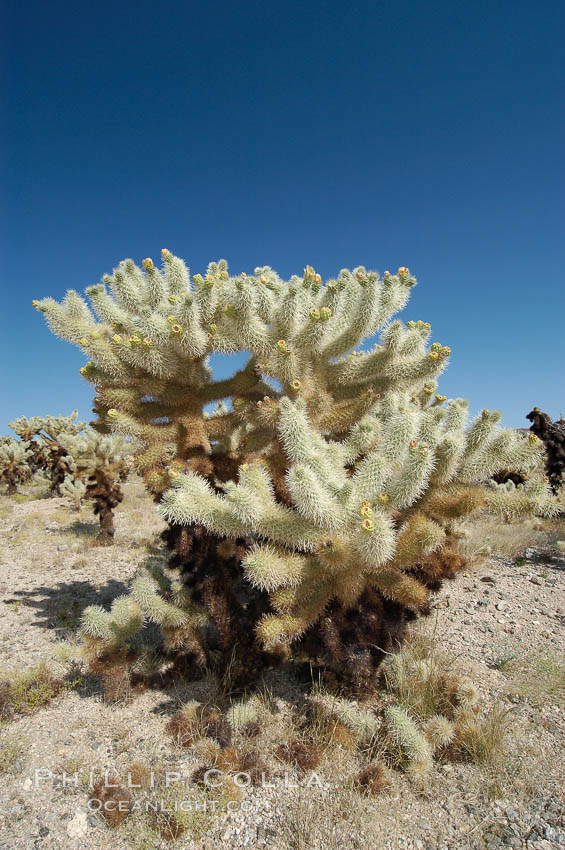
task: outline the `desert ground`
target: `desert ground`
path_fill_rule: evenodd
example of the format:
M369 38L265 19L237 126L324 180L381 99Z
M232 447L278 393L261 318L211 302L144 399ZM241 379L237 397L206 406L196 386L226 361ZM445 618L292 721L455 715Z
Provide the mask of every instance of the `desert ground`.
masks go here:
M72 656L82 609L92 603L108 607L148 559L164 559L166 554L158 535L165 525L137 479L125 484L125 499L116 512L116 541L113 547L95 546L97 523L87 503L78 513L62 498L32 498L33 492L0 497L0 678L12 695L12 710L6 712L0 726L0 847L9 850L196 848L301 848L409 850L512 847L542 850L565 847L564 793L565 677L565 554L556 544L565 538L565 519L513 524L482 518L469 523L463 545L469 561L464 574L446 584L434 599L432 614L418 623L404 652L445 667L447 673L466 677L476 688L482 726L465 758L450 756L449 747L435 759L431 773L418 782L392 764L387 769L387 782L373 795L355 781L368 755L346 735L332 741L317 739L316 768L285 759L280 744L300 733L296 718L310 684L281 671L269 672L255 697L260 723L252 744L268 771L268 782L239 787L227 767L220 787L209 788L197 781L199 766L226 765L226 755L209 736L182 747L165 729L170 718L186 701L215 702L217 685L212 678L148 690L114 702L106 701L99 679ZM138 803L115 827L91 805L92 786L105 771L123 784L129 775L132 799ZM392 697L384 691L370 695L362 708L371 710ZM166 803L157 814L146 803L157 798ZM237 733L234 746L250 746ZM408 696L396 693L401 706Z

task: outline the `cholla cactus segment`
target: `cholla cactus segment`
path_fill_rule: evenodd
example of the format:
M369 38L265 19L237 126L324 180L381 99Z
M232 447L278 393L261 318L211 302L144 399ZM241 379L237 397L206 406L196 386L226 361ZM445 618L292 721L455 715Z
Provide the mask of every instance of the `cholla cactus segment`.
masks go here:
M434 715L424 724L424 733L433 751L446 746L452 742L455 736L455 728L452 722L446 717L442 715Z
M374 743L381 731L382 725L381 719L371 710L359 707L355 702L327 694L320 693L312 696L311 701L313 707L319 714L334 717L350 729L359 745L366 746Z
M9 427L23 440L30 440L35 436L41 436L43 439L55 441L61 434L71 435L80 433L86 425L86 421L77 421L78 410L74 410L69 416L56 416L48 415L43 417L35 416L27 419L24 415L9 423Z
M164 249L160 269L154 259L126 260L87 292L88 303L71 291L60 304L48 298L36 304L55 333L78 345L89 358L82 374L96 389L97 432L135 439L134 462L169 523L168 544L173 551L171 565L189 585L197 606L211 618L225 657L246 645L240 670L258 669L265 660L304 650L310 657L348 670L356 682L368 682L387 648L399 642L406 617L427 611L429 592L460 567L452 531L453 521L485 507L517 516L536 511L548 515L556 508L543 478L535 478L544 454L538 441L500 427L500 413L485 410L466 428L467 403L460 399L446 401L435 386L452 353L448 345L432 340L429 322L393 320L394 314L405 306L415 279L405 266L382 276L361 266L324 282L312 267L284 282L268 266L231 276L224 260L209 265L205 274L190 275L184 261ZM146 618L160 624L169 642L194 639L196 624L187 599L160 598L160 588L141 596L137 582L132 591ZM247 363L230 378L215 381L208 355L222 352L247 352ZM486 484L495 473L511 467L533 480L521 491L492 489ZM101 439L95 451L104 464L114 455ZM365 338L381 333L372 351L358 351ZM219 653L210 649L210 664Z
M67 475L61 485L61 494L64 496L69 498L74 509L79 510L86 493L87 488L85 483L79 479L75 479L68 475Z
M10 494L16 493L18 484L29 476L30 472L28 464L28 460L32 453L30 447L30 443L26 441L18 441L8 437L0 445L0 479L7 484L7 492Z
M390 706L385 709L385 719L387 735L390 749L395 751L395 756L408 775L418 781L424 778L431 769L433 761L432 757L433 753L432 747L425 734L419 729L414 721L406 711L398 706Z
M260 715L258 708L255 704L254 700L250 700L233 703L228 711L227 716L228 721L235 730L242 730L249 724L254 724L259 721Z

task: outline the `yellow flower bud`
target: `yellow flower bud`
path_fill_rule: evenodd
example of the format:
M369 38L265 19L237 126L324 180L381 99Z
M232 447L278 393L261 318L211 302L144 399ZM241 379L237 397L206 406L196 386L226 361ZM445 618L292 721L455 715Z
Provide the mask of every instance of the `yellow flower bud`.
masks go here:
M416 324L413 320L409 320L406 324L407 328L412 329L416 328Z
M178 301L178 299L176 295L172 294L170 294L167 299L169 303L173 305L177 303Z
M200 273L193 275L193 280L196 285L200 285L204 283L204 279Z
M386 280L390 279L391 275L389 270L385 270L383 277Z
M322 279L321 275L317 273L315 276L314 281L317 286L321 286L322 284Z
M212 335L216 334L218 329L217 325L216 324L212 324L209 326L209 330Z
M438 394L436 393L435 397L438 402L442 403L446 401L447 397L444 395Z
M277 341L277 347L279 351L284 353L287 349L286 342L284 339L281 339Z
M418 441L414 440L412 440L411 442L410 440L409 447L412 449L418 447L419 443Z
M110 408L107 412L107 416L111 418L114 418L118 416L118 410L113 408Z
M168 472L170 478L175 479L179 477L179 473L173 469L170 469Z
M117 343L118 344L123 342L123 339L121 335L117 334L115 334L112 338L113 342Z
M39 304L39 301L35 299L33 300L32 301L32 306L35 308L37 308Z
M367 518L371 517L373 513L372 508L368 505L362 505L360 509L360 515L366 518Z
M268 278L264 275L261 275L260 280L260 281L262 284L266 284L268 282Z
M438 352L434 351L430 351L428 357L431 359L438 359L439 357L439 356Z
M327 321L331 318L332 314L332 312L331 308L326 307L322 307L320 310L320 317L321 321Z
M400 278L408 277L409 273L409 269L406 267L399 267L398 270L398 274Z
M226 271L222 271L220 275L220 279L226 281L224 280L228 280L229 276L228 272Z
M370 533L374 531L375 526L374 522L371 519L368 518L364 519L362 523L362 528L364 532Z
M161 248L161 253L164 259L167 259L171 257L172 256L170 251L168 249L164 248L162 250Z
M382 505L385 505L389 503L390 499L389 495L387 493L383 492L377 496L377 502Z
M154 264L152 259L150 258L145 258L142 262L143 267L148 271L154 268Z
M290 384L291 388L295 391L299 391L301 388L301 382L298 380L293 380Z
M183 331L183 327L180 324L176 323L172 325L170 329L172 334L179 334Z
M451 348L448 346L444 346L441 351L440 353L445 357L448 357L451 353Z
M84 347L88 345L89 341L86 337L82 337L79 341L79 344Z
M318 322L320 319L320 311L316 308L312 308L309 312L309 316L311 321L314 322Z

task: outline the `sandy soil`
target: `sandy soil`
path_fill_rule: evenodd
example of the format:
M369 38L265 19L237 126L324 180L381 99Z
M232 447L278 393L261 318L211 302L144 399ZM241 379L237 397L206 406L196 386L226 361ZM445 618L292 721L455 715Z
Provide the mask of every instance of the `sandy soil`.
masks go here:
M424 788L417 789L399 773L389 794L367 799L352 792L345 781L346 758L326 757L317 771L320 779L307 787L307 776L285 775L283 765L273 762L273 787L245 789L240 801L195 816L196 839L188 831L173 844L146 828L146 819L134 813L113 831L88 806L88 773L109 769L124 773L132 762L141 761L161 775L166 770L180 773L185 800L201 800L188 777L203 760L198 749L179 750L163 730L168 717L184 699L198 694L198 685L144 693L128 705L105 705L98 682L87 674L48 705L0 726L0 746L5 749L0 788L0 847L11 850L65 848L76 850L167 847L192 848L385 848L524 848L542 850L565 847L563 764L565 714L562 675L565 644L565 560L557 550L528 550L520 560L496 556L475 566L441 591L425 628L434 634L437 644L474 680L485 707L502 706L510 712L506 757L495 769L460 763L437 764ZM158 532L164 525L137 482L126 484L126 498L117 512L115 547L94 548L95 520L86 509L74 514L64 499L15 502L3 496L0 502L0 630L2 679L46 662L61 676L69 673L55 653L58 642L73 635L84 604L107 604L123 590L148 554L159 558ZM275 673L268 682L275 718L267 736L281 734L294 685Z

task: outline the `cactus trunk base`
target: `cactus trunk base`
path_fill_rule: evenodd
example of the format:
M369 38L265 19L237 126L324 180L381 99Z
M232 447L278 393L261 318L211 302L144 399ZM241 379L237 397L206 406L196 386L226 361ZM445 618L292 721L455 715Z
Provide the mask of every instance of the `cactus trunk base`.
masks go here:
M124 499L119 484L114 483L113 477L107 472L102 469L96 469L94 473L89 479L89 483L86 490L86 498L94 500L94 513L99 516L100 524L100 531L97 537L97 546L113 545L115 533L113 509Z
M261 616L268 611L269 604L267 594L254 589L244 580L241 562L250 541L242 538L229 542L210 533L202 526L186 526L171 524L162 536L172 554L168 567L180 571L184 584L190 589L192 601L206 610L211 622L204 630L204 648L207 666L219 675L226 687L233 691L257 680L263 670L280 663L283 655L263 651L257 643L254 629Z
M335 600L329 604L323 616L291 647L280 646L268 653L257 645L256 626L264 613L272 613L267 593L251 587L244 577L242 560L251 541L245 538L229 541L218 537L201 526L171 525L162 535L172 554L169 563L170 569L178 570L195 604L201 606L210 617L210 624L205 627L203 644L207 667L228 681L231 690L257 681L264 670L291 660L296 670L303 664L325 672L341 686L355 693L367 692L376 686L379 667L386 654L399 648L403 640L407 624L418 616L430 612L426 605L417 611L385 597L376 589L367 587L353 606L347 607ZM436 554L433 569L424 562L415 572L421 583L438 590L444 578L451 578L465 563L460 557L454 565L453 541L449 540L443 554Z

